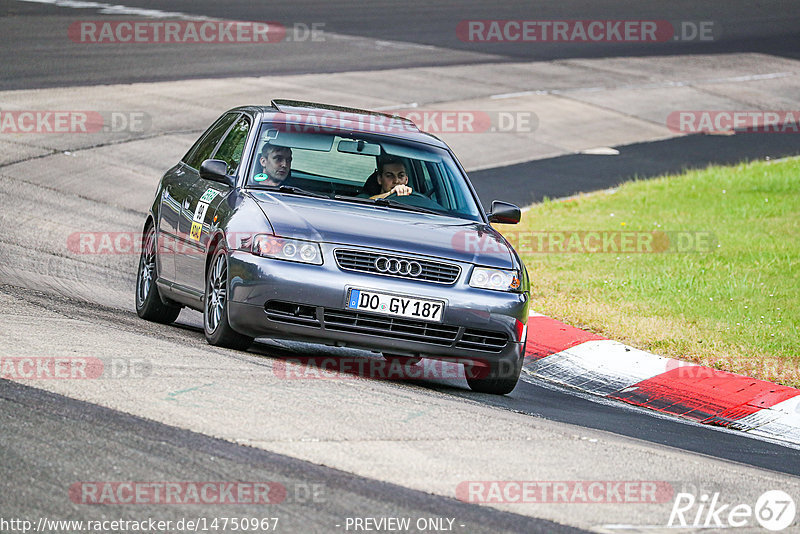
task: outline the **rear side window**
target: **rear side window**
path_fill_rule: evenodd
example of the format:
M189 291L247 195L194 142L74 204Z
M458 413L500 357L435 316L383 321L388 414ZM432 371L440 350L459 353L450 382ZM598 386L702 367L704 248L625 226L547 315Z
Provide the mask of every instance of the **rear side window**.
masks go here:
M195 144L184 157L183 161L192 168L198 169L203 161L210 158L214 150L219 142L239 115L239 113L228 113L216 121Z
M245 144L251 123L249 118L243 115L230 130L214 156L214 158L225 161L228 166L228 174L234 174L238 168L241 161Z

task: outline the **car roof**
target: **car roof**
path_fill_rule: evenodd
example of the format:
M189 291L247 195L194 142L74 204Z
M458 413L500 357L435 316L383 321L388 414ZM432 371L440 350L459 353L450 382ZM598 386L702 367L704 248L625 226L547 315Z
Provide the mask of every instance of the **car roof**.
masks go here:
M229 111L247 112L254 115L260 115L260 120L274 120L279 122L300 124L323 131L333 133L344 133L355 132L372 133L405 140L419 142L443 148L448 148L444 142L432 134L422 131L410 120L400 116L380 112L305 101L282 99L274 99L269 106L250 105L237 107ZM325 120L324 126L320 126L320 119ZM340 121L331 123L331 119Z

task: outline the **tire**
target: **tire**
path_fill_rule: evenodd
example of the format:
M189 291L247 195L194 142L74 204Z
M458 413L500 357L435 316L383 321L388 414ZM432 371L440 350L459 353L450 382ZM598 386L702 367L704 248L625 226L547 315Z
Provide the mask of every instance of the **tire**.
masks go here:
M521 356L515 364L511 365L506 363L498 362L491 362L489 367L481 367L465 365L465 377L471 390L476 392L503 395L509 393L517 386L521 372L523 359Z
M166 304L162 301L156 283L157 277L156 254L156 233L153 225L149 223L143 235L143 244L137 274L135 302L137 314L142 318L146 320L164 324L174 323L180 313L181 307Z
M224 246L221 242L215 249L206 275L203 309L205 337L208 343L212 345L238 350L246 350L252 343L254 338L243 335L235 331L230 325L228 318L228 257Z

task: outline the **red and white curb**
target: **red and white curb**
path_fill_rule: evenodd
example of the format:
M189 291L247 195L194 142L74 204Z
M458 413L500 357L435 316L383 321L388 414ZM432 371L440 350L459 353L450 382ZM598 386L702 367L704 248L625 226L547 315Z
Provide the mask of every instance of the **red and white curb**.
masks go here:
M800 445L800 390L645 352L565 324L543 315L532 314L528 320L525 371L529 375L586 392L705 424L715 425Z

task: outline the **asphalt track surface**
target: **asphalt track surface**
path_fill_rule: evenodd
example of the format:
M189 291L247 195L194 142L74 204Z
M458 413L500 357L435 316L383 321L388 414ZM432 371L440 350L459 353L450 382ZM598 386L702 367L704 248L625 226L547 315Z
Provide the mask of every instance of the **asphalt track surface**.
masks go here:
M501 2L468 1L455 4L423 0L370 2L368 10L359 1L319 1L279 2L184 0L157 3L133 0L122 5L231 20L278 22L288 28L323 24L322 29L332 35L323 42L284 42L266 45L208 45L194 46L64 43L64 35L72 22L90 20L136 20L142 17L121 14L110 19L93 9L68 9L44 4L0 0L0 90L69 85L123 83L207 77L255 76L420 66L601 57L754 52L794 58L800 57L800 10L794 0L706 2L682 1L634 3L619 0L599 3L576 0L551 2L516 0ZM466 42L459 39L456 29L461 20L582 20L665 20L673 24L713 22L713 41L692 40L651 43L568 43ZM371 46L375 39L385 41L382 46Z
M614 147L620 153L612 156L585 154L574 154L470 172L470 179L485 204L489 198L527 205L548 198L563 198L583 192L595 191L613 187L633 179L646 179L705 167L709 165L732 165L743 161L773 159L797 155L800 151L800 144L794 134L776 133L740 133L730 136L692 135L657 141Z
M285 500L275 504L239 504L224 511L226 515L242 517L279 517L279 532L326 532L339 530L346 517L438 517L457 518L456 530L467 532L577 533L581 530L547 521L470 505L453 499L434 496L253 448L246 447L6 381L0 379L0 417L2 421L4 461L18 466L12 473L5 473L2 483L4 516L14 509L24 510L25 517L69 517L76 502L65 499L66 488L75 482L70 461L48 462L53 458L68 458L84 466L84 480L106 480L114 472L134 473L133 480L232 480L277 482L285 488ZM208 507L199 512L196 505L184 504L142 511L141 506L119 507L118 514L144 517L145 511L161 520L177 521L185 517L214 517L213 508ZM30 482L29 473L47 472L47 478ZM308 513L309 503L315 508L313 514ZM94 516L84 512L80 517Z
M302 47L285 47L275 54L216 48L212 64L203 51L158 46L136 51L113 45L91 48L79 44L65 48L51 28L63 29L74 20L102 18L91 10L81 13L52 6L3 0L0 39L0 90L246 75L281 74L411 66L593 57L705 53L762 52L785 57L800 57L800 12L793 1L754 5L749 2L724 2L713 6L685 1L639 8L635 19L715 20L724 37L713 43L677 43L635 47L610 43L594 47L552 44L530 47L508 44L466 44L455 36L455 26L462 19L632 18L629 2L595 3L467 2L455 9L420 1L371 3L368 12L357 2L311 2L268 4L241 2L174 1L162 9L225 19L312 23L321 20L328 32L360 38L395 40L423 47L391 45L381 51L366 50L357 63L351 54L358 41L345 40L327 43L334 53L315 54ZM539 519L472 505L207 436L0 379L1 513L93 517L64 498L64 491L79 470L84 480L125 478L129 480L180 479L272 479L291 487L318 482L328 488L327 500L313 503L313 511L290 501L277 511L288 523L287 531L327 531L344 516L456 516L469 532L569 532L574 530ZM785 446L657 416L632 407L599 403L551 386L523 381L509 397L478 396L461 387L421 380L410 386L498 409L597 430L793 476L800 476L799 452ZM471 178L484 198L501 198L518 176L547 176L521 202L610 187L633 176L652 176L710 163L795 154L800 150L793 135L759 135L756 141L747 136L686 138L621 147L618 157L573 155L471 173ZM63 313L97 318L99 322L131 321L128 301L111 310L90 303L60 299ZM3 292L44 307L49 297L6 287ZM190 320L179 327L166 327L201 344L203 335ZM158 510L159 519L197 515L195 509ZM270 358L283 358L267 345L258 345L254 352ZM152 8L151 2L131 1L124 4ZM244 506L238 511L250 516L257 512Z

